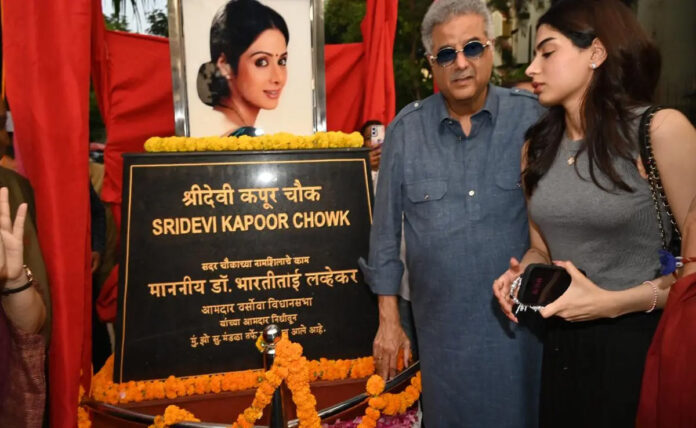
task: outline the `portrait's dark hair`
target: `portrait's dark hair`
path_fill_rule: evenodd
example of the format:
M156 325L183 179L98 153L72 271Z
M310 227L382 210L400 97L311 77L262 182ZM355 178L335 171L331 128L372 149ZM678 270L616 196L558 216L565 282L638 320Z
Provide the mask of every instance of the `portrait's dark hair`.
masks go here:
M607 56L604 62L594 71L580 108L581 124L584 131L584 140L578 153L586 152L589 159L589 173L594 184L606 191L613 191L617 188L629 192L634 190L621 179L611 161L616 157L632 161L632 148L636 147L635 107L651 104L660 73L661 60L659 51L641 27L630 9L618 0L559 0L538 20L537 29L545 24L566 36L574 46L583 49L590 48L595 37L605 46ZM565 132L565 112L563 106L553 106L524 136L529 142L527 153L527 166L523 174L525 193L530 196L541 178L552 165ZM615 189L606 189L597 181L596 168L608 178Z
M213 19L210 31L210 44L211 62L214 66L222 53L236 75L238 71L239 58L259 36L263 32L270 29L277 29L282 33L287 44L289 40L289 33L287 25L283 17L271 8L260 3L256 0L230 0L224 7L220 9ZM216 66L213 75L209 82L212 106L218 104L219 100L229 95L229 89L226 79L218 73Z

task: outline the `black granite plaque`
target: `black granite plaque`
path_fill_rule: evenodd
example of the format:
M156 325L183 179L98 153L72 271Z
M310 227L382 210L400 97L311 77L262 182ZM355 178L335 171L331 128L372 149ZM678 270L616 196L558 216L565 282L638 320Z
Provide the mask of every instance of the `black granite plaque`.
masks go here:
M292 340L303 345L307 358L353 358L370 355L377 324L376 300L365 283L357 264L358 258L367 254L372 205L369 163L364 148L317 151L162 154L126 155L124 165L122 231L123 260L121 264L114 380L118 382L214 373L262 367L261 357L254 344L263 327L274 322L287 332Z

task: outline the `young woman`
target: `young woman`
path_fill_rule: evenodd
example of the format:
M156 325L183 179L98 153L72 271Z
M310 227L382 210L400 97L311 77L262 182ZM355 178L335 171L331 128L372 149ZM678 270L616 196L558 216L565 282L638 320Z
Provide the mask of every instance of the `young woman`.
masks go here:
M210 32L211 61L202 65L199 71L199 95L204 103L210 105L217 111L223 114L230 125L229 130L225 135L255 135L254 125L260 109L272 110L276 108L287 79L287 47L289 36L287 25L280 14L255 0L230 0L214 17Z
M557 263L569 272L573 281L564 295L540 311L547 322L543 361L540 426L548 427L634 427L644 362L659 316L675 277L661 274L658 251L663 247L653 200L640 155L637 131L641 116L652 100L660 70L660 56L629 8L617 0L560 0L538 20L535 56L527 71L542 104L550 107L546 115L527 132L523 156L523 185L528 201L531 246L521 261L511 260L509 269L493 283L494 292L505 314L516 322L509 293L511 284L530 263ZM688 120L676 110L664 109L655 114L648 128L658 168L677 225L683 228L690 202L696 195L696 132ZM668 222L664 226L669 239L673 231Z

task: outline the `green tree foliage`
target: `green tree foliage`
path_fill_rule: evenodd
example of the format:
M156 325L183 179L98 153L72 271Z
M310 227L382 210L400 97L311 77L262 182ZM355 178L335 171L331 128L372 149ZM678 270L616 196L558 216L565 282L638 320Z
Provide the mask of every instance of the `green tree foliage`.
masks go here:
M396 103L397 111L413 100L421 99L432 93L432 81L420 39L420 22L432 0L399 0L397 26L393 56L396 93ZM347 43L353 43L362 41L360 26L366 10L366 0L328 0L325 9L325 40L326 44Z
M325 44L332 44L355 43L363 41L360 26L362 20L366 12L366 4L365 0L328 0L325 6L324 14L325 28Z
M393 58L396 93L396 103L397 111L412 101L425 98L433 93L433 83L429 64L424 55L425 51L421 41L420 24L432 0L400 0L398 6L398 16Z
M120 15L115 12L111 16L104 15L105 25L108 30L113 30L129 32L130 30L125 15Z
M125 8L127 3L130 4L134 12L138 11L140 7L146 6L149 2L149 0L111 0L112 5L114 10L114 16L125 16Z
M146 19L149 25L146 32L150 34L159 36L168 37L168 19L167 14L164 10L156 9L146 14Z
M100 113L97 102L95 92L92 86L90 84L89 103L89 142L97 142L106 143L106 133L105 126Z

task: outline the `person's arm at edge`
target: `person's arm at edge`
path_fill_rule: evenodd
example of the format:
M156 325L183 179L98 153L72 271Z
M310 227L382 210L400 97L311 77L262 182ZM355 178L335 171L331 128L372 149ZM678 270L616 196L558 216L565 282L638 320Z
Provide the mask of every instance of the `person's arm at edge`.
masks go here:
M402 197L401 193L403 177L402 154L403 126L396 121L388 127L384 143L376 194L373 223L370 234L369 263L359 262L371 290L378 296L379 324L373 345L373 353L377 373L386 379L396 374L398 351L403 348L405 360L409 358L410 343L400 324L397 297L404 268L399 256L402 228Z
M3 187L0 191L0 226L3 236L1 244L4 275L9 275L3 279L2 290L11 290L21 287L29 281L25 271L21 267L23 259L24 224L27 214L28 205L24 202L18 207L14 223L11 219L7 188ZM17 328L26 333L32 334L38 332L42 327L46 317L46 308L40 295L33 285L28 288L8 295L2 295L2 306L10 322Z

